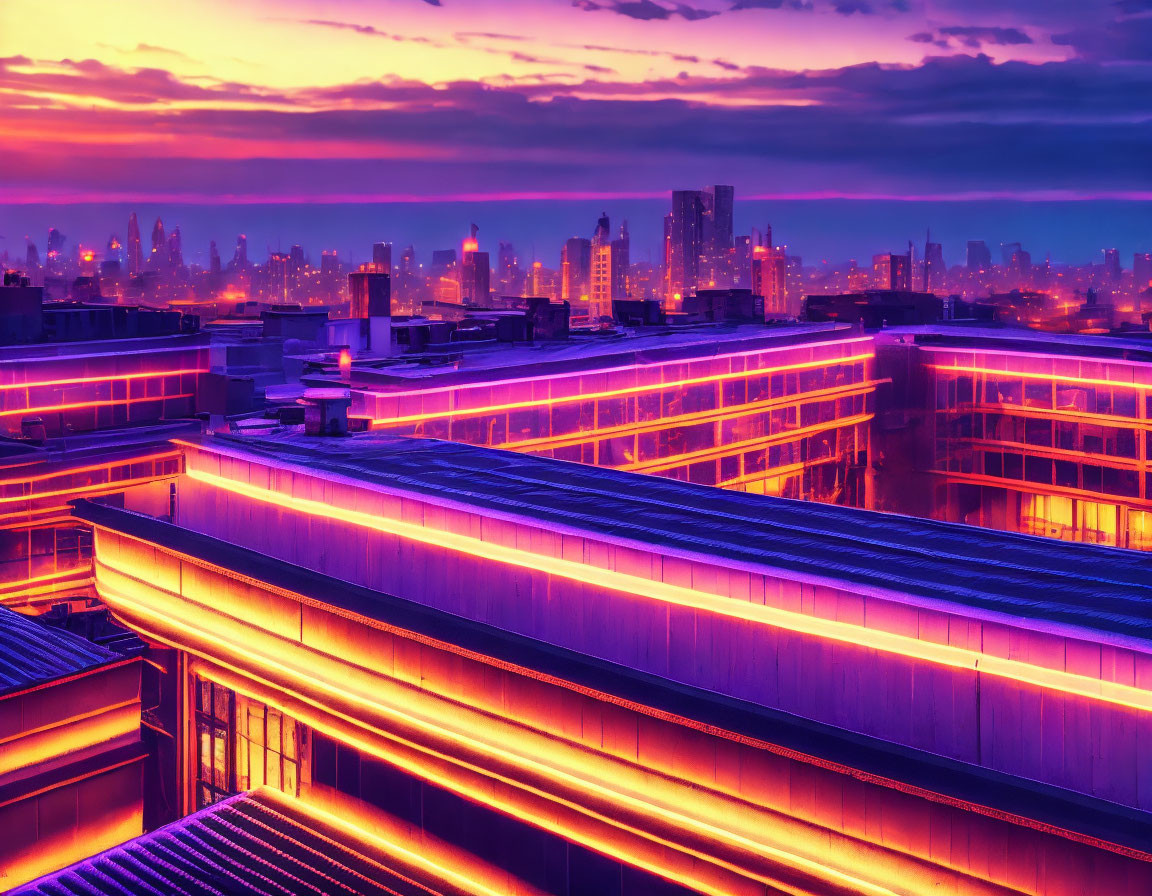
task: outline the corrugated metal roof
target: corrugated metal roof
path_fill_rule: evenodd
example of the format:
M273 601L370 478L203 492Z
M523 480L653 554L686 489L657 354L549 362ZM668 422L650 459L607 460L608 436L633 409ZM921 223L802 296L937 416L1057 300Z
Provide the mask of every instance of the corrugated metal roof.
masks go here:
M161 896L266 896L341 894L345 896L427 896L431 893L460 893L456 888L431 889L383 866L314 827L305 816L257 792L235 796L150 833L14 890L8 896L59 896L63 894Z
M72 633L51 627L4 607L0 607L0 695L78 673L90 669L122 660L122 656Z
M252 451L258 455L384 486L528 517L615 537L838 581L953 602L1024 617L1036 617L1144 638L1152 637L1152 553L1094 546L844 507L746 494L666 479L454 443L371 434L344 439L318 438L292 434L278 438L205 438L203 444Z

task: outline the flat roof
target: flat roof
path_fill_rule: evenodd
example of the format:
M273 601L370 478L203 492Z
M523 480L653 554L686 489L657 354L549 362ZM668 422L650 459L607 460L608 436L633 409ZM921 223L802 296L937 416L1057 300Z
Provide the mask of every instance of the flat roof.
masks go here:
M93 896L121 896L125 894L230 894L234 896L272 896L343 893L347 896L427 896L431 893L458 893L457 889L430 889L356 851L350 839L314 823L302 810L259 790L225 799L189 816L13 890L8 896L58 896L62 893L81 893Z
M431 364L419 355L397 357L380 366L353 365L351 385L354 389L388 391L503 378L667 361L696 359L724 353L816 343L863 334L851 325L834 323L816 323L769 326L758 324L710 324L698 326L642 328L622 334L575 336L563 341L549 341L532 345L488 342L478 346L465 342L434 347L434 353L460 355L451 363Z
M862 735L617 664L339 579L204 534L123 509L84 500L74 502L76 517L334 608L338 612L376 620L401 631L488 658L503 667L509 665L577 688L607 695L610 700L648 707L689 721L708 730L730 732L800 761L849 774L866 772L878 786L914 787L927 799L937 795L995 809L1016 823L1036 822L1106 843L1114 843L1146 853L1152 840L1152 820L1145 812Z
M658 477L449 442L370 433L340 438L307 436L296 430L268 436L203 436L194 440L207 449L248 452L270 463L291 463L389 490L408 492L614 538L646 543L658 552L669 549L793 572L816 579L923 597L1025 618L1036 618L1147 640L1152 639L1152 553L1082 544L846 507L742 493Z
M123 660L124 656L67 631L51 627L0 605L0 696L53 681Z
M1054 333L1023 327L1001 327L931 324L926 325L886 328L873 334L887 342L895 342L900 337L911 337L916 344L926 346L937 345L961 348L995 348L1006 350L1073 356L1086 356L1094 358L1152 362L1152 333L1124 335L1090 335Z

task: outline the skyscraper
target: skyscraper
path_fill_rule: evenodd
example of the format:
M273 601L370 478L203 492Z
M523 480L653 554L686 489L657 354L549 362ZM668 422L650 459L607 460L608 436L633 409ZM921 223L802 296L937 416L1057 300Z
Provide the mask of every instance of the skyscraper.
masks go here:
M751 277L753 253L753 239L751 235L743 235L735 238L732 278L732 286L739 289L751 288Z
M598 220L591 243L590 297L589 316L596 321L601 315L611 315L612 283L612 254L609 217L605 213Z
M182 246L182 241L180 227L175 227L169 235L167 241L167 263L171 268L176 269L183 267Z
M561 270L561 298L571 303L575 312L584 313L585 307L577 304L589 301L591 289L591 241L585 238L573 237L566 241L562 251Z
M272 302L286 302L288 297L289 271L290 255L283 253L278 252L270 254L267 266L268 297Z
M946 270L942 252L942 244L929 241L925 245L925 253L923 265L923 292L930 292L943 286Z
M134 276L143 269L143 259L141 237L137 216L134 211L129 218L127 234L127 265L129 274Z
M1122 273L1119 249L1112 248L1104 250L1104 267L1106 280L1113 285L1117 284L1121 281Z
M912 266L910 254L883 253L873 256L873 274L876 288L892 290L911 291L911 272Z
M392 265L392 244L387 242L375 242L372 248L372 261L373 265L390 273Z
M232 265L239 270L244 270L249 266L246 235L238 234Z
M989 249L984 240L968 241L966 258L967 268L970 273L989 272L992 267L992 257Z
M611 266L611 298L626 298L630 294L628 281L630 266L630 236L626 219L622 224L617 238L611 242L612 261Z
M210 241L209 254L209 273L214 276L221 274L221 259L218 251L216 241Z
M460 270L460 289L461 301L468 305L487 305L490 300L490 264L489 253L480 251L477 237L478 231L477 225L471 224L469 237L464 240L462 246L462 258Z
M731 285L732 275L733 224L734 186L714 185L699 192L702 207L701 220L701 267L698 274L698 285L705 287L727 288Z
M1152 286L1152 253L1135 253L1133 261L1133 274L1135 291L1139 293Z
M753 293L764 297L764 314L766 320L778 319L784 317L795 316L793 309L789 308L787 290L787 268L788 260L785 251L770 247L758 246L753 248L753 255L751 273Z
M704 206L701 192L696 190L685 190L672 192L672 211L667 223L667 246L668 300L671 306L678 307L684 296L695 292L699 279L699 264L701 255Z
M151 248L149 258L149 262L152 267L162 266L168 256L167 243L164 226L161 219L158 217L153 227L151 237Z

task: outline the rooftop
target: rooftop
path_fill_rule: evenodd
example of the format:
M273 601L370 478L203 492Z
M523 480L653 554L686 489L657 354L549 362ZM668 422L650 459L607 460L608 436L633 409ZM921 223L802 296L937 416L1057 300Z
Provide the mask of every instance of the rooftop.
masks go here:
M351 583L206 535L125 510L81 500L75 504L76 517L208 564L333 607L336 612L373 619L424 642L442 643L477 657L486 657L502 668L517 668L626 705L648 706L707 730L731 732L802 761L853 774L852 769L865 771L880 786L911 787L933 800L935 794L974 805L991 807L1027 824L1052 825L1061 830L1145 852L1152 839L1152 824L1145 813L1100 800L896 745L623 666Z
M198 439L205 448L247 452L274 462L299 465L323 475L344 476L384 490L408 492L599 534L607 538L645 543L662 552L685 552L793 572L814 580L838 582L1033 619L1037 618L1152 641L1152 554L1048 539L844 507L740 493L662 478L455 443L369 433L346 438L310 437L296 430L270 436L217 436Z
M126 893L200 896L225 893L233 896L271 896L342 893L346 896L425 896L461 892L455 888L428 888L362 854L346 836L336 836L295 807L260 790L226 799L171 824L11 891L9 896L55 896L62 893L82 893L91 896L119 896Z
M0 695L33 687L123 660L123 656L66 631L44 625L34 619L0 606Z
M940 324L887 328L880 334L888 341L895 341L899 338L921 345L935 345L970 348L995 348L1000 350L1152 362L1152 333L1135 332L1116 335L1057 334L1021 327L996 327Z
M470 347L468 343L453 343L436 349L448 349L455 359L450 363L430 364L427 358L415 355L392 359L380 366L354 365L352 376L353 388L385 390L425 385L438 385L524 376L527 369L534 375L702 357L717 354L820 342L857 335L858 331L845 324L821 323L774 326L739 324L646 328L625 333L574 337L567 340L532 345L495 343Z

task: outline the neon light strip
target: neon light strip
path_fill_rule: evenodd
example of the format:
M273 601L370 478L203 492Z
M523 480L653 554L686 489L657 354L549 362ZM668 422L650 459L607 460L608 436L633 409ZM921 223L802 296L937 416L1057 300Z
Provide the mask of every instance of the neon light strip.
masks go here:
M276 672L331 695L322 702L188 645L147 629L135 621L129 624L150 638L196 655L217 667L313 708L322 715L301 721L340 742L384 760L416 776L548 830L557 830L569 839L590 845L596 850L667 877L668 870L640 863L634 856L621 856L619 844L590 841L589 833L561 827L554 815L543 816L492 794L491 790L478 788L438 772L410 758L382 750L377 743L350 735L322 719L331 716L378 738L551 802L623 831L769 885L779 885L777 881L614 818L560 796L383 729L333 708L332 700L352 703L443 740L451 741L481 755L496 757L516 769L529 768L545 777L673 824L760 856L768 856L790 867L847 884L877 896L898 896L894 892L799 855L763 843L546 764L522 754L510 752L490 742L480 741L333 685L249 649L232 644L232 655L252 663L261 673ZM220 637L154 611L142 603L108 592L109 605L122 604L129 612L190 635L194 641L222 644ZM225 685L294 716L294 710L264 694L253 694L241 684L225 681ZM705 890L718 896L725 891Z
M84 565L69 569L41 575L25 579L6 582L0 582L0 592L18 588L23 588L38 582L54 581L79 575L90 578L92 574L92 565Z
M996 403L982 402L958 402L952 406L934 409L936 414L966 414L972 412L994 413L1014 418L1037 419L1046 417L1063 422L1083 422L1099 426L1109 426L1137 431L1145 431L1152 428L1152 419L1121 416L1069 409L1035 407L1022 404Z
M69 410L115 406L126 406L139 403L163 401L195 397L195 393L182 393L179 394L85 402L71 403L49 406L31 407L12 410L0 411L0 417L19 415L51 414Z
M984 673L1022 683L1145 711L1152 711L1152 693L1129 685L1038 666L841 621L810 616L794 611L749 603L555 557L550 557L439 529L432 529L347 508L336 509L319 501L292 496L191 469L185 474L194 480L271 505L375 531L440 548L445 547L476 558L493 561L623 593L906 657L962 670Z
M615 374L630 370L662 368L668 366L717 361L790 351L849 345L864 342L872 345L872 337L857 337L821 342L795 344L735 352L612 367L527 377L515 377L507 379L464 383L404 391L374 391L370 389L357 389L365 394L390 398L401 398L419 395L428 395L480 388L491 388L540 381L550 382L555 380ZM842 363L851 359L842 357L832 357L816 362L812 362L812 366L826 366L833 363ZM873 358L874 354L855 356L861 358Z
M1140 390L1152 389L1152 384L1145 384L1066 375L1038 373L996 369L984 367L967 367L956 365L947 365L927 364L928 368L942 371L971 374L978 373L1008 379L1017 378L1091 385L1100 385Z
M133 456L80 467L65 467L48 473L16 479L0 479L0 488L12 485L38 482L57 477L101 470L110 470L115 467L158 460L182 458L183 453L179 451L169 451L143 456Z
M658 458L649 461L628 463L615 468L629 471L651 473L662 471L686 464L714 460L781 443L796 441L818 433L867 422L874 418L872 414L863 414L850 417L839 418L825 423L814 424L800 429L786 431L758 438L723 444L719 446L683 454Z
M610 438L619 435L630 435L710 422L721 422L755 416L784 408L798 408L806 404L871 394L880 381L869 380L862 383L754 402L728 406L710 410L623 424L566 434L492 444L493 448L533 452L544 449L556 449L584 443L593 438Z
M688 386L729 381L813 368L824 368L834 364L852 363L874 359L874 354L861 354L846 357L799 363L785 366L727 373L636 386L600 392L586 393L570 396L560 396L475 408L463 408L390 418L369 418L374 427L382 429L402 424L454 417L470 417L547 406L576 403L678 389ZM547 382L551 377L524 378L515 382L528 383L535 379ZM385 394L385 398L392 399L392 395Z
M107 383L112 381L154 378L188 374L201 374L210 372L208 368L184 368L173 370L104 376L89 377L7 384L0 385L0 391L5 391L48 386L57 386L78 385L92 383ZM63 360L54 356L46 360Z
M936 470L928 471L933 475L944 477L958 482L968 482L973 484L984 485L1032 494L1063 497L1142 510L1147 509L1152 510L1152 498L1129 497L1107 493L1076 489L1025 480L1011 479L983 474Z
M181 474L177 471L169 473L157 473L147 476L133 479L109 480L104 482L62 489L31 493L24 495L4 497L0 497L0 505L10 503L29 501L45 498L79 494L90 495L94 496L122 491L128 488L140 485L149 484L166 479L174 478Z

